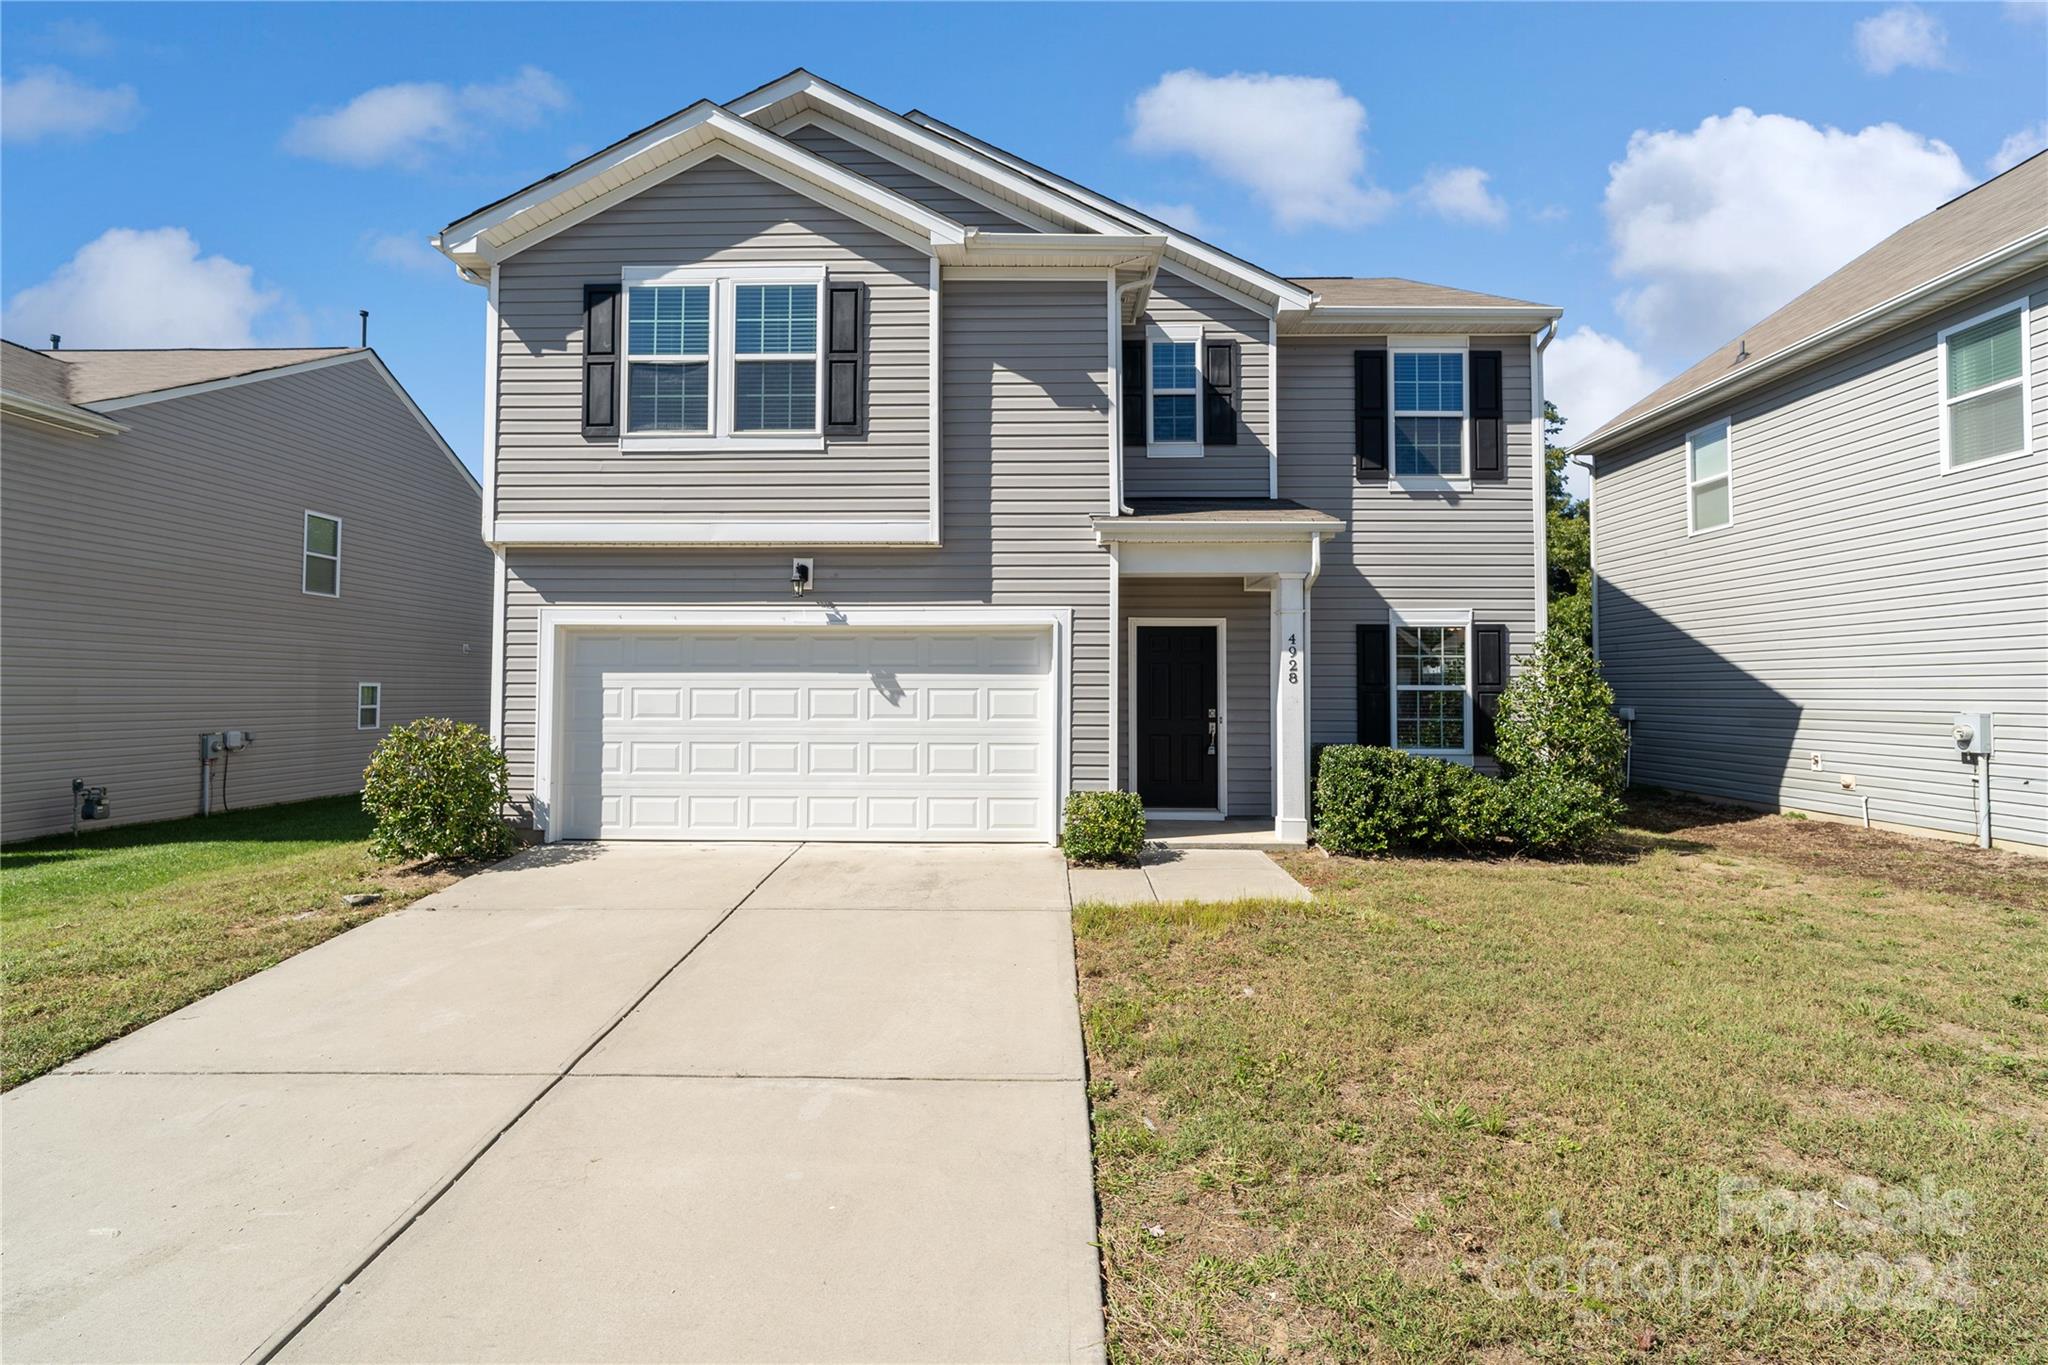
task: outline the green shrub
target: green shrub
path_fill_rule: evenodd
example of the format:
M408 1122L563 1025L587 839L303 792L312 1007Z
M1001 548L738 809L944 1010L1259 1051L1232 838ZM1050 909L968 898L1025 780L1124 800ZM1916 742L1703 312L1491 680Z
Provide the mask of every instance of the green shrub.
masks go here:
M1556 856L1582 854L1613 828L1623 810L1619 797L1591 782L1553 767L1519 772L1501 786L1506 798L1506 830L1519 848L1535 853Z
M1587 783L1608 794L1620 793L1624 783L1626 736L1613 711L1614 697L1587 642L1570 629L1553 628L1518 669L1498 701L1494 755L1511 774L1548 770Z
M1316 780L1317 840L1328 851L1367 856L1398 850L1483 852L1493 849L1505 835L1507 794L1502 783L1465 766L1385 748L1335 744L1322 751Z
M1144 844L1145 822L1142 800L1137 793L1114 791L1081 791L1068 794L1062 843L1068 860L1079 864L1135 861Z
M514 838L501 813L508 800L507 764L484 731L473 725L438 717L393 727L375 751L364 774L363 805L376 822L370 851L383 859L501 856L510 850Z

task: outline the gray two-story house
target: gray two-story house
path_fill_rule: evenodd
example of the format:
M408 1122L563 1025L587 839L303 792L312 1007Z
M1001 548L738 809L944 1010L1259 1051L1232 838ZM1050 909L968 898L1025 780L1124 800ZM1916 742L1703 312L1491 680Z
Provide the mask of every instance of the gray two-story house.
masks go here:
M1632 714L1634 780L1764 806L2037 850L2048 848L2048 156L2037 156L1908 225L1620 414L1575 449L1591 459L1597 647L1620 703Z
M1311 745L1363 739L1483 763L1491 702L1544 623L1541 485L1532 441L1554 308L1396 279L1282 278L921 113L896 114L801 70L723 105L705 100L448 226L436 243L488 295L485 537L496 553L493 727L511 761L517 805L550 838L1052 840L1069 790L1135 788L1155 817L1249 822L1282 842L1306 839Z
M0 811L0 836L10 840L68 830L79 813L117 823L165 819L357 791L370 753L392 724L430 716L486 721L493 561L476 533L479 485L374 352L358 348L272 349L36 350L0 341Z

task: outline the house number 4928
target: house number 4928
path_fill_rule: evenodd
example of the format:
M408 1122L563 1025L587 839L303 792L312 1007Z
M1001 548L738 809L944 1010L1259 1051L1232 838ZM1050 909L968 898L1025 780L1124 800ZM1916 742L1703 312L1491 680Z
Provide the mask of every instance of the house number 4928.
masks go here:
M1294 634L1289 634L1286 639L1285 648L1285 680L1288 685L1299 685L1299 656L1298 637Z

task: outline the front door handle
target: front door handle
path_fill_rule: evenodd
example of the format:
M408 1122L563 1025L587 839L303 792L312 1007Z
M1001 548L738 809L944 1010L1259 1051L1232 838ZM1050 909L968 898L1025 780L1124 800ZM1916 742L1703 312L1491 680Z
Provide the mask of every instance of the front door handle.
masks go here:
M1215 709L1211 709L1209 713L1208 726L1208 747L1207 752L1209 756L1213 756L1217 753L1216 746L1218 727Z

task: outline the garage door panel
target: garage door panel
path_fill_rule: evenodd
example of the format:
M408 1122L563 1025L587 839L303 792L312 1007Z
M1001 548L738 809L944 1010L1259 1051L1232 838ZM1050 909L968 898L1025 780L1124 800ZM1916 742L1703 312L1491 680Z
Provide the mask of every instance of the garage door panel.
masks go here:
M563 832L570 837L714 838L733 837L1044 839L1049 829L1054 756L1051 632L871 631L839 630L592 632L569 640L563 778Z

